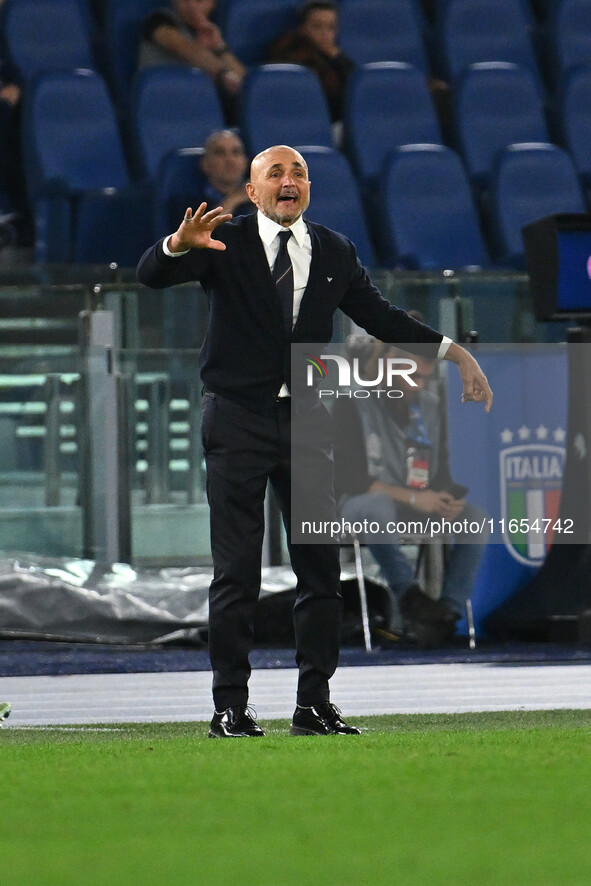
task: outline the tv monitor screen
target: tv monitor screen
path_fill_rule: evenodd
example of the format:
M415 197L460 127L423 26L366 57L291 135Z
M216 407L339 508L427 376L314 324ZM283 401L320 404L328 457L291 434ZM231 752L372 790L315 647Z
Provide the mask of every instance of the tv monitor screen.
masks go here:
M557 294L557 311L566 312L573 311L577 313L587 310L591 315L591 229L586 231L578 230L558 231L558 246L559 260Z
M558 214L540 219L522 228L526 266L529 273L535 316L540 320L564 319L568 317L591 318L591 214Z

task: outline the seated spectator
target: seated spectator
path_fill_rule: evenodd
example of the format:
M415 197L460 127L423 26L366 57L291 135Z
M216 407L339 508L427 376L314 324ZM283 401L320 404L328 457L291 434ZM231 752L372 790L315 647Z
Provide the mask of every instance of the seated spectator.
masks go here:
M338 16L337 4L331 0L308 0L299 11L299 24L297 28L288 32L277 40L269 49L268 62L301 64L313 70L319 78L327 98L333 122L342 121L344 94L347 80L354 67L354 63L342 51L337 44Z
M464 500L466 489L455 484L450 476L444 424L439 397L424 385L435 369L435 361L412 354L419 368L412 376L417 387L409 387L401 376L396 386L405 392L400 399L386 397L338 398L334 408L335 434L335 487L343 519L352 523L366 521L380 528L359 539L367 544L392 592L399 609L392 617L392 631L423 647L432 647L451 640L471 592L487 538L458 535L451 539L451 550L445 566L440 596L436 601L428 596L417 582L413 566L404 552L398 534L384 527L419 521L424 523L429 516L435 520L482 522L484 512ZM378 360L396 353L391 346L364 336L355 336L349 340L349 356L358 356L361 378L376 379Z
M246 71L243 65L233 54L225 42L220 30L210 19L217 0L172 0L173 9L158 9L148 15L143 24L139 58L139 69L160 65L183 64L205 70L216 83L228 122L232 124L237 122L237 107L238 97Z
M224 212L229 212L236 216L248 214L254 210L254 206L248 197L246 191L246 174L248 161L242 141L236 133L230 130L212 132L205 143L203 156L201 160L201 169L207 181L202 198L208 203L208 210L222 205ZM181 210L184 214L185 207Z
M184 215L188 204L195 208L205 201L209 210L222 206L225 212L229 212L236 216L247 215L255 210L254 204L248 198L245 186L248 161L242 141L233 129L211 132L204 145L204 152L196 162L198 166L193 177L193 184L189 192L177 192L166 199L166 213L171 225Z

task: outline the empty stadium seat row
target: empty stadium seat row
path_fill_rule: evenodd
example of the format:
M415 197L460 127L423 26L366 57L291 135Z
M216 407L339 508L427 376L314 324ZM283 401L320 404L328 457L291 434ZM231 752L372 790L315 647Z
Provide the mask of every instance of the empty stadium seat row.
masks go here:
M128 146L124 146L107 88L100 76L89 70L38 75L26 90L23 119L27 180L37 223L37 258L49 261L89 260L133 263L139 243L149 243L154 231L151 211L145 210L155 192L158 196L164 158L180 148L201 147L209 133L224 126L216 91L204 72L180 66L146 70L135 78ZM381 263L399 263L399 249L377 221L385 178L385 162L396 148L410 144L442 145L440 128L422 73L405 63L375 63L358 69L353 75L347 99L344 148L355 175L351 188L359 193L370 223L370 237L358 232L362 245L374 240ZM527 70L505 63L486 63L473 66L463 77L456 94L457 143L469 182L476 193L490 189L494 163L505 146L522 142L548 143L549 137L535 83ZM264 66L251 72L245 84L242 133L250 155L274 142L332 147L332 133L326 102L314 75L305 68L291 66ZM591 178L591 68L572 72L573 96L563 104L571 112L564 124L566 144L572 144L576 168L586 188ZM487 252L501 260L517 261L514 247L508 252L498 234L483 258L476 256L470 261L449 258L444 264L488 265ZM476 213L488 209L486 232L495 228L486 198L476 205ZM343 197L344 188L337 183L331 199L335 208ZM374 259L371 247L360 246L368 264ZM96 216L101 223L94 237L89 219ZM129 219L134 207L138 207L138 219L130 224ZM131 247L127 248L121 229L127 229ZM317 175L313 195L317 199L319 184ZM160 211L157 236L163 231Z
M356 64L387 60L408 62L420 70L454 82L469 64L487 61L505 61L519 64L530 70L542 94L545 88L558 89L566 72L575 65L591 61L591 5L585 0L544 0L546 26L539 35L531 4L524 0L437 0L435 23L429 28L420 0L340 0L340 45ZM127 109L131 82L136 68L142 21L152 9L167 5L166 0L108 0L104 4L87 0L5 0L1 11L2 55L11 63L24 83L41 70L81 67L95 68L106 78L121 109ZM297 0L218 0L218 19L226 39L236 55L249 67L264 63L268 49L273 40L296 22Z

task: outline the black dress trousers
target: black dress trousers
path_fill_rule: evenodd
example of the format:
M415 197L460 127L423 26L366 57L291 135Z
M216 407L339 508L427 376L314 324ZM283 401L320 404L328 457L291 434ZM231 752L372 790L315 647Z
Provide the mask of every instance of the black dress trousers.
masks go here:
M264 503L267 481L271 482L280 506L289 539L291 516L291 399L279 399L264 413L255 412L227 398L209 392L204 394L202 432L207 472L207 487L214 572L209 598L209 651L213 673L213 696L216 710L248 703L249 655L253 640L255 610L260 590L262 549L264 530ZM292 544L288 542L292 567L297 578L297 598L293 613L296 643L296 659L299 669L297 700L299 704L312 705L329 699L328 681L337 668L341 627L342 609L338 544ZM307 457L304 482L318 493L319 486L325 486L327 513L333 510L333 462L329 447L314 445ZM318 418L326 438L330 419L322 406Z

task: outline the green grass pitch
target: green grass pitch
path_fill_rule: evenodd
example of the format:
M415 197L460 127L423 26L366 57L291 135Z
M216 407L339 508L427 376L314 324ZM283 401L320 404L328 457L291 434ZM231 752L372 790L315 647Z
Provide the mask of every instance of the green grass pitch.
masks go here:
M152 724L40 729L6 728L0 731L0 882L5 886L218 886L321 886L401 884L411 886L587 886L591 883L591 710L350 718L365 731L358 737L289 737L286 722L262 723L269 732L264 739L208 741L206 724Z

